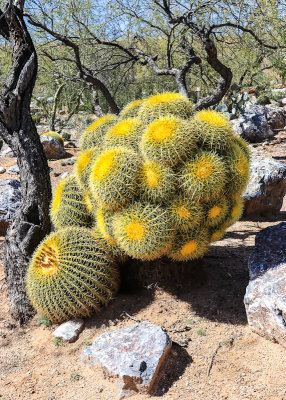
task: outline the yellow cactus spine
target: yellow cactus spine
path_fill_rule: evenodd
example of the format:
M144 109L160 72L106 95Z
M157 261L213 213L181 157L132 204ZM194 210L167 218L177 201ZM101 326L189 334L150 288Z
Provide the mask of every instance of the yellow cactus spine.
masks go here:
M228 119L224 114L211 110L202 110L195 114L191 122L193 128L195 133L199 136L201 144L205 148L209 150L225 150L229 148L233 140L233 135L232 128Z
M28 268L26 278L28 295L32 304L39 313L53 322L62 322L73 317L88 316L93 312L100 309L102 305L108 303L117 291L119 284L119 273L113 258L96 233L86 228L69 227L51 234L38 246Z
M98 208L96 212L96 227L100 233L106 241L106 242L112 246L116 246L117 244L115 239L113 235L113 228L112 223L113 217L113 213L109 211L105 210L101 208Z
M182 231L190 230L191 228L195 228L199 226L203 221L203 208L201 204L197 201L191 199L190 196L180 193L175 197L171 200L169 207L170 216L172 219L174 226L178 229Z
M154 161L145 161L142 166L139 177L139 189L141 197L141 200L154 203L159 202L164 203L168 202L174 193L176 188L176 182L175 175L171 169L162 165L158 162Z
M221 222L225 220L226 217L229 212L229 204L227 200L224 196L221 195L220 197L214 198L209 201L204 203L203 206L205 214L205 221L206 225L210 227L214 227L218 226Z
M106 135L104 140L104 144L105 148L112 147L116 147L121 146L130 148L138 151L138 145L141 138L144 126L140 120L135 118L130 118L119 122L109 129Z
M79 155L75 164L75 166L74 170L75 176L79 185L83 190L87 190L89 182L89 178L91 171L92 164L95 159L100 153L101 152L99 147L93 147L91 148L86 150L82 152Z
M87 127L83 134L81 138L81 150L84 151L92 147L102 146L103 141L104 137L109 128L115 124L118 120L117 116L113 114L108 114L93 122L92 124Z
M175 236L172 243L171 247L167 255L172 259L176 261L186 261L202 257L209 247L209 234L207 230L203 227L199 227L199 228L186 231L178 231Z
M226 182L226 166L222 158L215 153L200 150L192 160L188 161L180 172L179 177L180 184L183 191L194 199L200 200L201 199L209 199L214 196L219 194L223 189Z
M245 156L248 162L250 161L250 148L245 140L243 139L239 136L235 134L233 139L235 144L237 144L241 149L244 153Z
M138 116L138 112L143 102L142 98L138 100L136 100L129 103L124 107L120 113L119 118L121 120L127 119L130 118L135 118Z
M148 204L142 204L137 202L117 213L115 213L113 221L114 235L119 247L129 255L129 256L143 260L151 260L159 257L166 252L167 247L169 246L173 236L173 230L171 221L167 210L159 206Z
M116 211L132 201L138 193L138 179L141 163L138 155L132 150L122 147L107 150L97 157L92 166L89 182L89 186L94 199L98 202L99 206L107 210Z
M169 115L173 115L185 119L189 119L194 112L194 109L192 103L188 101L188 99L181 95L177 93L169 92L159 94L145 99L140 108L138 113L138 117L142 120L144 124L148 124L154 120Z
M231 148L228 152L225 158L227 166L229 172L228 174L228 179L226 185L226 192L232 194L238 193L242 193L245 189L247 185L249 174L249 164L248 160L247 155L244 150L237 144L232 144Z
M225 229L236 222L238 220L239 220L243 212L244 201L243 198L237 195L234 195L229 198L229 211L230 209L228 216L224 222L223 224L223 228Z
M68 226L77 226L90 227L92 224L92 217L86 206L84 193L77 184L75 176L71 175L63 179L58 185L56 189L55 194L51 206L50 213L52 222L57 230Z
M197 138L194 134L193 136L191 128L188 122L173 116L165 116L153 121L146 129L143 134L140 144L140 149L146 160L153 160L162 163L170 167L174 167L193 155L197 149Z

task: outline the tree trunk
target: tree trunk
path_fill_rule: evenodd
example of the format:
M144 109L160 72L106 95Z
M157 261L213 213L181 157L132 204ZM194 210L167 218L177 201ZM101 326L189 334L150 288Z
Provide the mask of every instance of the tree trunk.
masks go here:
M186 78L186 74L184 73L180 70L178 70L178 71L175 75L175 77L177 85L178 90L180 94L187 98L189 98L189 94L187 89Z
M37 73L37 56L30 36L24 23L22 7L18 7L10 3L6 7L5 12L1 13L0 34L10 40L12 51L12 65L0 96L0 134L3 139L11 148L16 156L20 172L22 201L21 206L11 222L6 235L5 250L5 268L10 304L11 315L18 320L20 324L26 322L34 313L26 293L25 280L26 271L31 255L39 243L50 230L49 207L51 196L51 190L48 164L34 123L30 114L30 103Z

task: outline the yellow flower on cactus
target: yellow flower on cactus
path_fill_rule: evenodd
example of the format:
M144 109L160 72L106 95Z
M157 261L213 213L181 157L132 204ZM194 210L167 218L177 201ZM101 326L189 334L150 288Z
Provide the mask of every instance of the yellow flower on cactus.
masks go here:
M167 210L160 206L153 205L146 203L146 204L137 202L132 204L128 207L119 212L114 215L113 224L113 230L115 238L120 248L128 255L143 260L149 260L157 258L166 252L167 247L169 246L173 236L173 230L169 215Z

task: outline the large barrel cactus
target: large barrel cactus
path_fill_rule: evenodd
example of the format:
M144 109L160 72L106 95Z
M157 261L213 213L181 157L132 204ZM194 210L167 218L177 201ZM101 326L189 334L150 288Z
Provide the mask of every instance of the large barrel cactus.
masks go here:
M203 256L212 242L222 239L226 229L240 217L243 207L242 194L248 181L249 151L246 143L235 135L228 120L224 115L211 110L205 110L195 113L193 105L184 97L175 93L164 93L127 104L118 117L109 115L99 119L86 129L81 140L81 153L75 166L75 175L59 184L51 209L51 216L57 230L65 226L73 226L59 231L47 238L36 252L28 271L28 292L33 303L40 313L54 320L60 320L75 315L87 315L100 304L111 298L118 285L118 274L111 258L115 257L119 261L126 256L149 261L164 256L176 262L192 260ZM91 230L74 226L90 226Z
M96 232L85 228L68 227L51 234L39 245L32 259L27 272L27 292L32 303L39 313L53 322L60 322L72 317L89 316L94 310L98 310L112 298L118 289L119 276L117 267L113 257Z

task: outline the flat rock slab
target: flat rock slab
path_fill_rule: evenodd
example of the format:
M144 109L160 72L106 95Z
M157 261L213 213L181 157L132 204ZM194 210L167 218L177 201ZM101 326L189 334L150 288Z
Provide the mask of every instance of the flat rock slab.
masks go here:
M53 335L57 338L59 338L70 343L72 343L76 341L79 335L82 331L84 328L84 321L81 319L74 319L61 324L53 333Z
M255 248L249 259L249 268L250 280L244 299L248 322L253 331L273 341L277 342L286 348L286 222L283 222L278 225L263 229L256 237L256 243Z
M101 366L105 368L108 372L121 378L119 389L118 398L122 399L140 392L145 393L150 391L160 368L171 347L171 341L167 334L159 327L148 322L141 322L120 330L115 330L107 332L96 338L91 346L85 348L81 356L82 360L88 365Z

